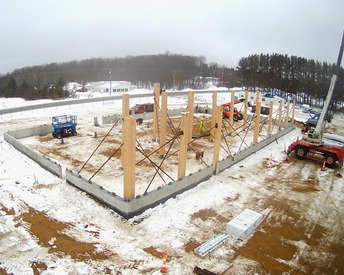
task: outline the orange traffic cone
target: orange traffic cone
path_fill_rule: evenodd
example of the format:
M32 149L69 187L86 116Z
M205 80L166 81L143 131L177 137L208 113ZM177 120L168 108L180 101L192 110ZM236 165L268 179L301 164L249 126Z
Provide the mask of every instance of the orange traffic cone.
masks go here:
M167 265L166 267L167 259L167 253L165 252L163 252L163 264L161 268L161 273L167 273Z
M323 164L321 170L322 171L326 170L325 169L326 162L326 158L323 162Z

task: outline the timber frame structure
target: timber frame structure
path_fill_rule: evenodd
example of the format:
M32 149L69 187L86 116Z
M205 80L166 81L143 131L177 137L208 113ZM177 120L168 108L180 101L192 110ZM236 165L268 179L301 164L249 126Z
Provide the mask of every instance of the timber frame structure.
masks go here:
M167 91L161 91L159 83L154 83L154 104L152 138L157 141L158 147L153 153L147 154L138 142L136 135L136 117L129 115L130 94L122 94L122 143L116 150L121 150L121 156L123 171L123 198L105 189L90 179L83 178L80 173L67 169L65 174L67 182L85 192L105 204L125 218L129 219L143 212L147 209L164 202L168 199L194 187L206 180L245 158L294 129L294 108L290 110L289 101L284 105L281 99L278 110L273 110L273 103L270 101L269 116L261 116L260 107L259 92L256 92L256 110L254 114L248 114L248 103L249 93L245 92L243 108L243 122L238 124L233 122L234 98L234 91L229 91L231 95L231 114L229 119L223 119L222 106L217 104L217 91L212 92L212 110L208 116L210 123L204 127L202 135L207 136L207 140L212 151L212 157L201 161L204 167L196 172L187 174L188 153L195 153L194 145L199 138L193 134L193 128L201 123L200 118L195 115L194 99L196 91L189 91L188 96L188 104L186 109L182 110L177 124L171 120L168 114L168 95ZM149 160L155 170L154 177L163 175L169 179L168 183L163 182L159 187L149 191L153 178L149 183L143 194L135 194L135 175L137 167L143 160L137 160L136 152L142 155L144 159ZM42 164L41 159L25 148L15 139L23 136L14 131L5 133L5 139L12 144L19 150L55 174L62 177L62 172L52 164ZM178 171L175 179L163 170L164 160L177 155ZM231 139L236 139L239 145L234 149L230 147ZM154 162L151 158L152 154L159 155L160 163ZM51 131L49 127L40 127L40 134ZM171 153L173 144L177 144L178 149ZM38 130L33 130L25 135L35 134Z

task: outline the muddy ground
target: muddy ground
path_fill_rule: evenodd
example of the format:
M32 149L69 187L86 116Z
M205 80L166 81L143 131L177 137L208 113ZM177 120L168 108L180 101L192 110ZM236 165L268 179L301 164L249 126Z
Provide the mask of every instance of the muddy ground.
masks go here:
M250 192L249 198L244 200L245 207L253 209L269 209L260 227L246 242L240 243L231 241L223 245L224 249L233 252L222 255L211 255L206 257L217 257L219 262L226 261L228 268L220 269L213 265L208 269L219 274L344 274L344 212L343 195L344 191L342 174L342 170L336 169L328 169L321 171L321 164L304 160L298 160L292 155L287 159L278 159L273 161L273 166L269 167L271 160L263 158L256 168L242 166L233 171L229 169L214 177L221 181L225 179L235 185L240 185L242 181L248 178L255 182L255 175L265 170L264 180L257 180L256 185L251 186L245 191ZM104 274L121 274L120 269L132 270L134 274L139 273L148 274L157 270L149 268L140 268L146 261L134 259L130 263L121 261L115 251L97 251L95 242L80 242L68 234L68 228L73 228L72 224L62 223L49 217L45 213L29 208L28 212L16 218L18 226L28 226L32 234L37 238L40 245L49 249L49 253L67 255L78 261L99 261L108 260L116 264L116 270L112 266L98 270ZM191 217L190 225L198 228L199 235L195 236L185 233L188 239L184 246L184 252L176 251L169 251L168 262L177 259L184 263L188 261L194 267L197 261L199 266L208 259L201 259L193 250L209 237L206 228L211 228L213 234L221 233L226 223L234 217L233 209L244 194L237 193L234 197L228 197L225 204L218 205L195 212ZM53 158L66 160L68 165L73 165L77 170L84 161L65 155L63 151L50 149L43 143L56 141L49 136L37 138L44 144L36 149ZM161 258L162 251L157 247L148 243L141 248L154 258ZM32 262L32 268L33 274L38 274L48 268L44 262ZM86 229L93 224L86 226L84 231L95 239L100 232ZM15 215L15 210L0 206L1 210L6 212L6 215ZM343 129L331 125L331 131L343 135ZM36 185L35 188L50 188L46 185ZM0 269L0 274L7 274L4 269ZM98 133L100 138L105 133ZM80 132L80 136L87 135ZM202 150L204 145L199 145Z

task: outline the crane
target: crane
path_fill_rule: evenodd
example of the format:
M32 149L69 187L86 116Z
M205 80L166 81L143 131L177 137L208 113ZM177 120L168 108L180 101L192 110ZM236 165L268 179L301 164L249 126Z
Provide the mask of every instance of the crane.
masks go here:
M305 158L323 161L328 167L333 167L337 161L341 167L343 166L344 156L344 148L334 145L330 145L324 144L323 140L323 136L325 125L326 120L325 120L333 94L337 77L340 67L343 54L344 42L344 31L343 33L342 40L334 73L332 77L331 81L325 102L321 113L318 121L315 128L311 128L308 132L305 133L302 139L299 139L291 143L288 148L287 152L288 156L293 150L295 153L298 159Z

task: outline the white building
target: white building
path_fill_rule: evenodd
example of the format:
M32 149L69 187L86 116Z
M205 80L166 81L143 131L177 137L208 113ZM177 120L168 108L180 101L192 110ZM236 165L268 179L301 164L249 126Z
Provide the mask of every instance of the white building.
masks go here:
M110 93L110 89L111 89L111 93L122 92L128 92L132 90L133 88L130 82L126 81L98 81L96 82L91 82L91 88L92 92L106 93Z

